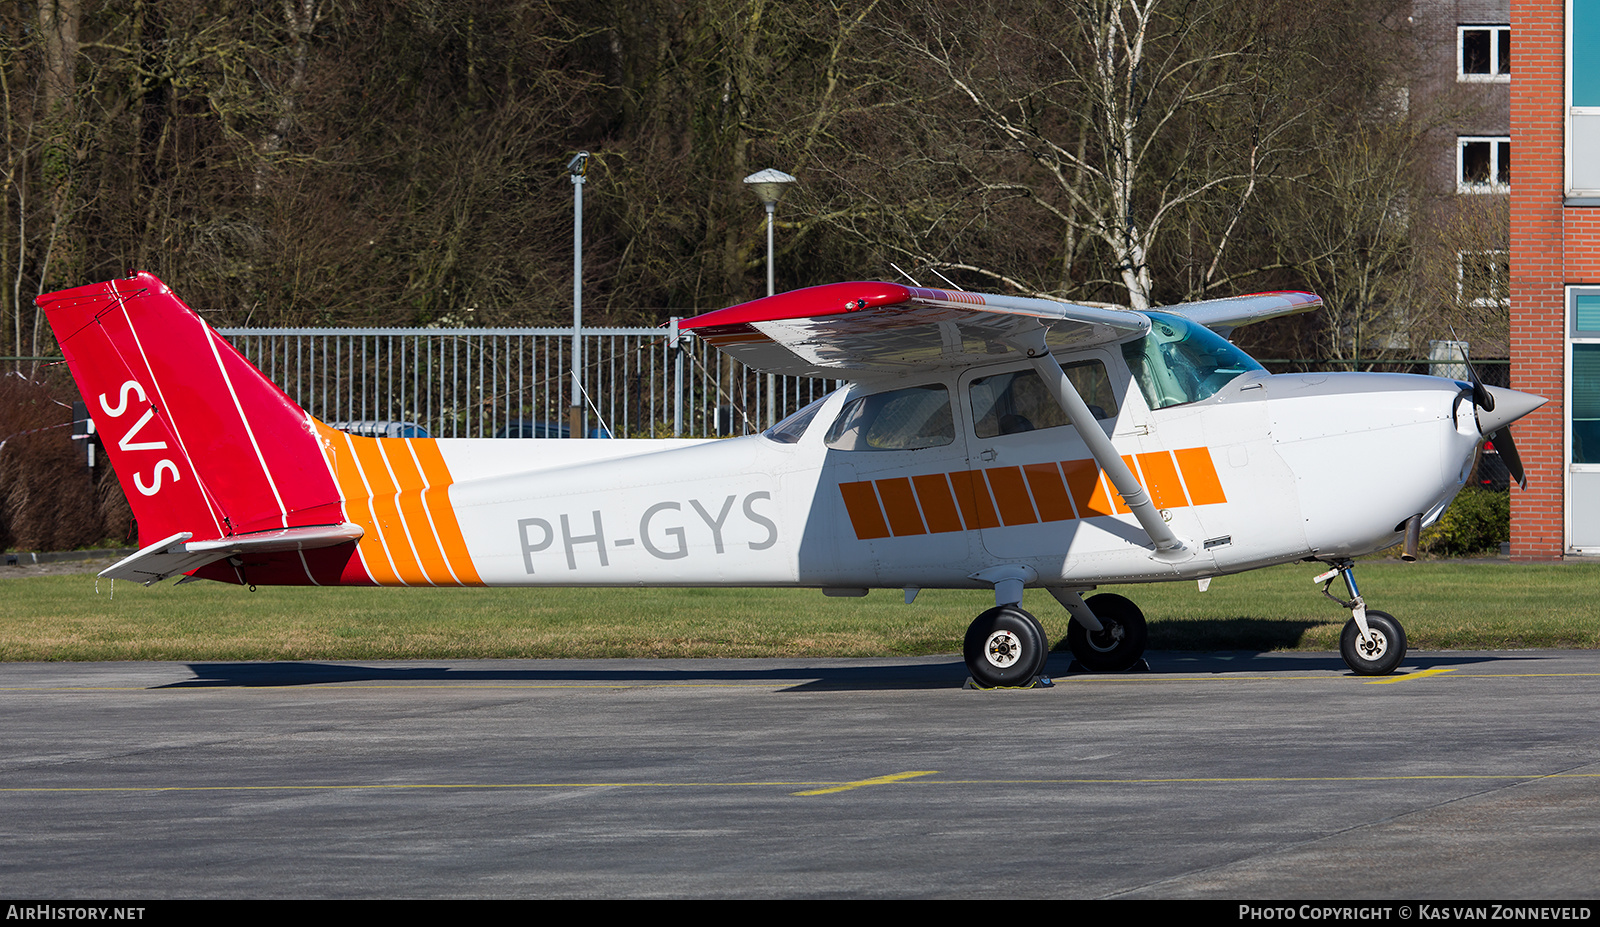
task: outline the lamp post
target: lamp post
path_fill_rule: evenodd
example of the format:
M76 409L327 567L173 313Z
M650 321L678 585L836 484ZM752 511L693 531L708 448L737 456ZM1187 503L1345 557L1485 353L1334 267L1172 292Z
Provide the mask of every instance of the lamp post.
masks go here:
M583 361L581 336L582 316L582 244L583 192L589 155L587 151L580 151L569 162L567 166L574 192L573 287L574 322L571 355L572 370L571 401L569 412L569 437L576 438L584 437L581 421L581 374Z
M749 175L742 180L764 204L767 216L766 228L767 236L767 296L773 296L775 292L774 247L774 226L775 208L787 185L796 182L797 178L779 170L770 168ZM775 405L776 377L770 373L767 378L767 423L769 427L776 422Z

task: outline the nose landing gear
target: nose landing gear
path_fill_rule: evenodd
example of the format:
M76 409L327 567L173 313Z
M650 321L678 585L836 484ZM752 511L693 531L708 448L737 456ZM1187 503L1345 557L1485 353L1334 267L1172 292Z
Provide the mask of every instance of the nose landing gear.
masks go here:
M1403 628L1393 616L1385 612L1367 609L1353 578L1353 563L1347 559L1332 564L1333 568L1318 576L1314 581L1323 583L1323 594L1351 611L1352 616L1341 631L1340 652L1348 667L1357 675L1376 676L1388 675L1397 668L1406 655L1407 645ZM1348 601L1333 595L1330 590L1333 580L1342 576L1351 597Z

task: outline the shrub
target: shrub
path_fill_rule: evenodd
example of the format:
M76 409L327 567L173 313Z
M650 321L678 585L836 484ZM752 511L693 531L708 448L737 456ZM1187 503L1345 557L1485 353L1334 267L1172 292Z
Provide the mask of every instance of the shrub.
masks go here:
M1472 486L1462 490L1437 522L1422 532L1421 549L1426 553L1441 556L1458 556L1490 550L1498 551L1500 545L1510 539L1509 521L1510 520L1509 494Z
M108 540L127 544L131 536L131 513L116 478L102 454L93 472L84 467L82 447L71 439L71 401L76 394L9 372L0 376L0 467L0 549L65 550L100 544Z

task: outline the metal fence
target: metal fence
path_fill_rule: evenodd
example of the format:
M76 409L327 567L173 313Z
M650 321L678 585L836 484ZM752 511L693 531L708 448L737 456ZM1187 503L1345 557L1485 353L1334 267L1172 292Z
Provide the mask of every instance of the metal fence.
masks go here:
M324 421L415 421L436 437L486 437L559 433L567 425L571 400L573 331L569 328L497 329L278 329L226 328L218 331L303 408ZM582 427L586 434L608 433L617 437L722 435L754 433L837 387L836 381L759 374L730 359L706 343L677 329L677 320L661 328L583 328Z
M324 421L413 421L440 437L489 437L509 433L553 433L566 427L571 399L571 328L491 329L276 329L226 328L219 331L296 402ZM758 431L840 385L839 381L759 375L689 333L679 334L674 323L658 328L584 328L582 426L586 434L600 429L618 437L738 435ZM64 397L74 392L68 372L58 357L0 357L0 375L53 384ZM1373 368L1372 362L1262 358L1272 372ZM1432 358L1403 358L1378 365L1374 368L1452 376L1458 372ZM1491 385L1510 385L1509 361L1474 360L1480 376Z

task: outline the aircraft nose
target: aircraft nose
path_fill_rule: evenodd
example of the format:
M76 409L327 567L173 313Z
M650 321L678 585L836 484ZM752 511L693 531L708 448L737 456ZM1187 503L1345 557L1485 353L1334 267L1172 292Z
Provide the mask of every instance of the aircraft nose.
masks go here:
M1491 386L1484 386L1493 400L1492 411L1479 406L1476 411L1478 427L1481 435L1491 435L1505 426L1525 416L1545 404L1548 400L1542 397L1515 390Z

